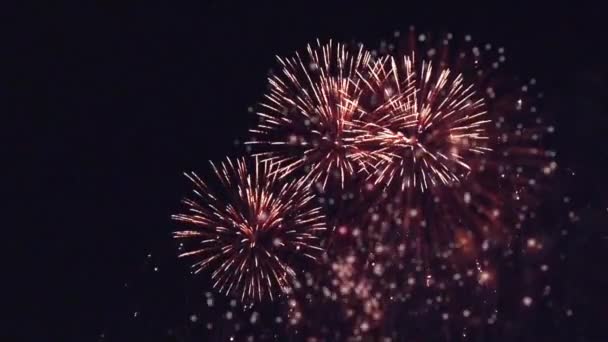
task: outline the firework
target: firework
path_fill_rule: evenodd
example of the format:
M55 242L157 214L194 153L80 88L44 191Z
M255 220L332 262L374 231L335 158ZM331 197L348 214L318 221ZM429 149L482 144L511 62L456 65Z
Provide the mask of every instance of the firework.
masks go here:
M540 117L534 79L522 85L502 77L499 68L504 58L502 49L471 46L448 51L447 36L439 47L428 40L418 41L407 50L383 50L359 72L360 88L357 116L352 119L352 145L365 152L369 171L364 187L348 187L345 194L355 194L351 205L337 204L335 222L348 222L337 227L335 241L328 250L324 272L312 298L327 297L340 304L349 331L357 335L381 336L392 327L399 330L397 317L409 316L412 320L458 322L458 326L465 327L481 320L496 322L496 290L501 260L510 254L520 241L523 228L536 221L538 200L555 168L554 153L544 149L546 139L554 130ZM345 193L329 193L334 196L344 201Z
M457 182L471 171L469 160L491 150L487 145L488 138L486 127L490 122L483 100L479 96L472 84L466 84L462 74L454 75L448 67L434 67L434 62L423 60L419 63L413 53L401 58L389 55L380 58L370 65L370 81L365 83L372 91L376 90L385 100L387 109L379 114L376 110L364 118L371 121L365 126L373 128L376 132L372 135L361 135L358 139L376 145L375 152L381 156L374 179L376 183L399 183L402 191L407 187L417 187L422 191L439 184L448 185Z
M291 264L297 256L315 260L321 251L318 233L326 229L321 208L314 205L309 182L302 180L281 182L270 163L254 161L254 168L250 171L244 159L232 160L228 158L219 168L212 163L213 169L222 186L212 189L194 173L185 174L195 186L194 197L183 200L188 209L186 213L173 216L174 220L187 224L191 229L174 232L176 238L194 240L197 244L189 251L182 253L181 257L191 256L199 259L192 265L195 273L208 269L213 269L211 276L214 287L227 294L232 294L246 302L261 301L265 297L274 298L274 293L286 291L296 274Z
M441 321L445 315L451 317L450 321L465 325L471 320L489 317L495 304L494 287L495 274L494 267L467 257L466 247L461 240L452 247L445 246L435 251L431 258L423 259L418 255L417 241L401 229L399 207L391 204L380 204L343 220L348 221L337 228L333 241L316 272L302 284L294 305L306 319L294 324L304 334L319 335L320 328L331 322L324 337L330 339L343 339L361 337L377 340L390 337L393 331L402 331L403 318L423 325L427 321Z
M479 253L479 246L486 240L507 240L524 221L534 216L535 201L545 179L555 171L554 153L543 148L543 139L554 131L538 114L537 99L532 93L536 80L523 85L516 85L500 76L499 67L505 61L503 48L467 46L451 51L450 46L451 35L446 35L437 45L426 35L415 36L412 30L410 47L404 51L386 50L368 66L365 87L379 95L377 107L390 108L379 113L374 112L362 117L363 134L356 137L359 144L366 144L375 158L374 172L369 174L368 181L381 188L384 196L401 212L399 222L405 231L419 242L421 257L432 254L440 245L463 244L472 257Z
M304 169L312 180L320 181L324 188L331 176L336 176L343 188L346 177L357 172L359 167L367 163L366 152L359 148L354 139L357 129L354 121L363 114L359 104L363 89L360 73L370 61L371 55L361 47L353 54L342 44L334 45L330 42L322 46L318 41L316 49L308 45L306 58L298 54L291 58L277 57L281 70L269 77L269 91L261 105L258 114L260 121L256 128L250 130L255 138L247 143L255 145L261 151L256 154L280 166L277 170L283 175L299 169Z
M248 171L243 160L229 161L214 169L222 186L213 192L194 174L187 175L195 185L195 199L184 200L189 212L173 218L195 228L175 233L176 238L188 238L200 244L181 255L197 257L195 272L211 268L214 286L249 303L282 294L285 316L274 321L288 324L285 334L337 340L355 336L376 339L420 335L402 326L403 316L419 328L439 324L445 328L441 335L455 330L465 338L473 328L497 322L500 281L505 282L504 264L523 244L536 251L539 239L525 237L531 225L539 225L539 197L557 166L554 153L545 149L546 139L553 131L539 114L534 79L522 84L505 78L500 69L505 60L503 48L473 46L468 36L462 45L452 43L451 33L437 41L411 31L409 48L399 49L385 45L379 51L351 50L341 44L309 45L306 54L277 60L281 68L269 77L269 89L257 112L259 122L250 141L256 157L255 170ZM336 228L321 250L317 232L326 230L321 209L312 203L317 200L330 208L328 219ZM319 261L313 271L296 278L297 256ZM313 196L308 187L315 182L322 192ZM528 308L533 300L527 295L520 302ZM340 189L326 186L334 181L340 184Z

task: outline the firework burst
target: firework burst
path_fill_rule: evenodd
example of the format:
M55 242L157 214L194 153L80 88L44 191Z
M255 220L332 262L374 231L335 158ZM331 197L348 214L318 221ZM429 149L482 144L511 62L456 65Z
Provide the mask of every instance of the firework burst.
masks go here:
M309 182L302 180L281 182L270 163L255 161L253 170L249 170L244 159L232 160L228 158L219 168L212 164L215 173L221 184L217 189L210 188L194 173L185 174L195 186L194 197L183 200L188 209L186 213L172 216L174 220L187 224L193 229L174 232L175 238L194 240L197 244L189 251L182 253L181 257L191 256L199 259L192 265L195 273L208 269L213 269L211 276L214 287L226 294L232 294L245 302L262 301L266 296L272 300L276 293L282 293L290 284L296 274L290 265L297 256L315 260L320 252L318 233L326 229L321 209L314 204Z
M343 188L346 176L357 172L358 164L365 164L367 160L365 151L359 149L354 139L356 129L354 120L362 114L359 103L363 88L359 74L370 61L371 55L361 47L353 54L342 44L334 45L330 42L322 46L318 41L316 49L308 45L307 54L304 58L298 54L291 58L277 57L281 70L269 77L269 91L261 105L258 114L260 121L256 128L250 130L255 136L248 144L255 144L260 151L257 155L278 165L277 171L284 175L299 169L305 169L312 180L321 182L324 188L331 176L337 176Z
M458 322L459 327L481 320L495 322L496 286L500 262L519 244L524 228L536 223L538 199L556 166L553 152L545 150L546 138L554 131L539 114L534 80L521 85L504 79L499 68L504 59L502 49L472 46L450 51L446 42L439 46L416 40L416 44L406 51L382 50L358 75L360 79L359 114L352 119L353 146L365 151L368 164L372 165L364 188L348 187L346 192L356 194L354 203L336 211L337 221L347 222L336 230L337 240L327 252L327 277L321 287L332 300L339 302L350 325L348 329L358 335L382 334L387 327L400 325L394 317L408 315L412 319Z
M389 55L380 58L370 64L368 81L364 82L371 92L375 92L384 103L378 107L381 111L376 110L365 116L364 132L370 131L374 133L359 135L358 140L374 145L379 162L376 166L377 171L373 176L375 183L398 183L403 191L407 187L416 187L423 191L438 184L449 185L457 182L472 171L468 160L491 150L487 145L488 138L486 126L492 121L488 119L483 99L477 94L473 84L466 84L462 74L455 74L448 67L435 66L433 62L424 60L418 62L413 53L401 58Z
M554 153L543 148L543 140L553 132L553 128L545 124L536 105L537 96L532 95L535 79L524 85L516 85L500 76L499 67L505 60L502 48L468 46L451 51L449 42L451 35L446 36L436 45L425 35L416 36L412 30L409 47L404 51L386 50L370 63L364 85L378 95L376 106L390 109L362 116L363 133L357 137L360 144L366 144L375 157L375 171L369 174L368 181L382 189L383 193L402 212L399 222L418 242L422 254L432 255L439 245L459 244L455 240L468 241L468 250L472 257L479 252L478 246L485 240L507 240L524 221L534 217L535 201L545 179L555 171Z
M505 60L503 48L473 46L469 37L454 50L451 33L437 41L411 31L408 48L402 50L383 46L379 51L351 50L341 43L309 46L305 55L278 59L280 69L269 77L269 89L257 113L259 121L249 142L256 155L255 168L248 170L243 160L225 162L213 168L221 185L210 189L196 174L186 174L195 185L194 198L183 200L189 211L173 218L194 228L174 233L199 245L180 255L196 257L194 272L210 269L213 286L248 303L282 295L287 304L288 336L293 329L300 336L326 336L333 340L363 336L378 339L404 332L401 318L406 317L418 327L433 322L458 328L477 327L482 322L494 325L498 316L497 304L503 268L499 264L518 252L529 226L539 226L539 197L557 166L554 152L545 150L546 138L554 131L539 114L534 80L514 83L499 70ZM326 229L321 209L312 202L327 203L330 222L336 228L321 250L318 232ZM297 256L321 261L314 272L302 272L304 282L295 272ZM527 247L536 250L539 243L535 238L527 239ZM323 190L314 196L309 188L314 182ZM524 296L523 305L529 306L532 298ZM326 185L335 181L341 185L339 189Z

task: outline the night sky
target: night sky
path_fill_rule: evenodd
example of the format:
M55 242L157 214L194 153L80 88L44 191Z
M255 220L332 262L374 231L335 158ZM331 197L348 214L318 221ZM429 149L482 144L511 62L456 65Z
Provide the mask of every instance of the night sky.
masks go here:
M535 77L545 93L544 111L557 125L554 147L561 172L558 188L572 199L569 206L581 219L570 225L568 236L560 240L555 255L565 255L554 275L561 307L520 318L519 333L504 340L547 341L608 341L607 259L608 255L607 106L608 83L604 10L590 6L563 7L550 2L534 4L490 1L474 5L450 1L448 5L423 1L401 1L390 4L338 2L265 2L201 1L205 5L160 5L144 2L82 1L78 3L23 5L2 12L13 14L2 50L7 59L2 77L9 84L3 96L10 108L3 110L10 160L4 163L10 175L5 177L6 224L9 271L3 279L15 288L6 293L10 304L4 309L12 341L192 341L227 340L192 326L191 315L196 314L198 323L207 322L204 293L212 290L202 277L191 277L183 260L178 260L171 234L177 227L170 219L189 186L181 172L208 169L208 161L242 154L248 128L257 121L247 109L259 101L266 88L266 75L275 65L275 55L289 55L317 38L362 42L371 47L412 25L424 31L471 34L476 41L505 46L509 67L523 77ZM562 316L567 307L574 313L566 320Z

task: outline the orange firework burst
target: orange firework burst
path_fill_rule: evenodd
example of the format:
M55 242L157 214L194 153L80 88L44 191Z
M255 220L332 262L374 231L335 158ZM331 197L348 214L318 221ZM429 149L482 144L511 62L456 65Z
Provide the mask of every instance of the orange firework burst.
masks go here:
M555 170L554 153L543 148L545 138L553 132L553 128L545 124L536 104L537 96L533 96L534 80L522 85L503 79L498 69L505 60L504 50L487 44L482 47L466 45L455 53L449 50L449 33L437 45L425 34L417 36L411 31L410 48L405 51L385 50L370 65L364 85L379 95L377 106L391 109L362 117L363 134L357 137L359 144L366 144L375 157L375 171L367 178L372 184L384 187L384 194L399 209L398 222L416 242L422 259L430 259L435 251L445 246L456 246L462 243L454 240L469 241L462 249L472 260L480 255L482 242L486 246L508 241L523 222L535 218L535 202L545 181ZM467 239L455 239L460 234Z
M381 95L379 99L385 102L377 107L386 109L380 111L376 110L363 118L368 121L363 127L374 133L359 136L358 140L373 144L379 161L376 166L375 183L384 183L398 182L402 190L408 187L418 187L422 192L432 186L440 184L447 185L457 182L472 170L468 162L471 158L491 150L487 145L488 138L486 127L490 122L483 100L476 91L473 84L467 84L462 74L453 72L448 67L422 59L419 63L413 53L400 58L392 56L384 56L370 64L368 81L364 82L371 91Z
M306 59L297 54L291 58L277 57L281 69L279 73L270 76L269 81L270 90L261 104L261 110L257 113L260 121L256 128L251 130L255 138L247 144L257 144L262 151L258 155L281 166L277 170L284 175L300 168L307 170L312 180L321 182L324 188L330 176L336 176L344 187L345 177L357 171L356 164L366 163L365 152L359 149L355 143L354 138L356 128L353 121L362 114L358 104L362 91L360 73L370 61L372 55L361 48L353 54L344 45L339 44L334 48L331 42L325 45L317 44L317 48L308 47Z
M554 152L546 150L547 138L554 130L539 113L534 78L523 84L499 70L506 59L503 48L472 45L469 35L463 43L451 43L452 33L433 41L428 34L417 35L412 28L406 50L383 43L378 51L351 49L342 44L309 45L306 53L287 58L277 57L279 68L268 78L269 88L257 111L258 123L249 142L256 160L228 159L213 169L219 181L208 186L194 173L185 174L194 184L194 196L183 201L188 210L172 218L188 227L173 234L188 243L180 257L194 257L193 272L209 271L214 288L247 304L280 297L286 305L288 322L299 337L325 335L331 341L352 337L379 340L387 336L408 336L409 331L402 326L403 317L424 325L441 317L446 326L476 326L485 321L492 325L497 319L498 290L506 278L500 262L517 256L527 227L542 226L540 199L557 165ZM336 228L321 245L321 232L328 230L319 202L329 207L327 220ZM307 259L316 261L316 272L305 272ZM536 237L527 241L528 248L542 249ZM532 298L524 297L524 305L529 306Z
M320 252L318 233L326 229L321 208L314 204L309 182L301 180L286 182L279 181L275 168L267 162L254 161L254 170L248 170L245 159L232 160L228 158L219 168L212 164L214 171L223 186L213 191L194 173L185 174L195 186L193 198L184 199L183 203L188 207L187 213L174 215L173 219L190 225L193 229L174 232L175 237L195 240L199 245L179 256L193 256L200 259L193 264L195 274L210 267L214 269L211 275L215 287L221 292L234 295L246 302L260 301L267 296L272 300L275 293L285 291L296 274L290 265L293 257L301 256L315 260Z

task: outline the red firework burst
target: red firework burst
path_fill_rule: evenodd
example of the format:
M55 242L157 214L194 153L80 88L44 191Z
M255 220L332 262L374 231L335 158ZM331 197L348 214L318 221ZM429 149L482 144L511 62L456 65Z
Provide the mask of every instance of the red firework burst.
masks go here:
M401 330L402 316L425 323L430 313L441 319L475 325L484 320L495 322L496 291L501 269L496 262L515 252L525 224L535 223L537 201L547 177L555 171L554 153L543 148L545 137L554 131L540 116L533 91L536 81L515 85L501 75L499 68L505 60L502 48L466 44L455 52L448 48L451 34L441 37L439 43L412 31L407 50L381 49L378 54L359 49L352 53L344 44L308 46L307 55L278 59L281 70L269 77L269 90L258 112L259 124L251 130L256 154L255 170L247 170L244 160L226 162L214 169L222 185L212 190L194 174L187 175L196 186L194 199L183 200L189 211L173 218L195 228L174 233L176 238L189 238L200 245L180 255L197 257L195 272L210 268L214 286L249 303L282 294L287 296L289 324L297 326L300 337L325 331L334 341L353 334L380 337L389 329ZM324 245L331 246L322 256L317 232L325 230L324 218L308 187L314 181L325 190L318 198L332 208L330 220L340 227ZM318 271L304 274L306 282L296 278L292 256L302 256L321 261ZM341 190L325 186L333 180L341 183ZM364 171L364 176L347 183L346 178ZM530 239L527 246L536 248L538 240ZM305 176L290 182L283 178Z
M293 258L300 256L315 260L320 252L318 233L326 229L321 208L315 205L310 190L310 183L303 180L284 182L280 181L271 163L254 161L254 170L248 170L245 159L232 160L228 158L219 168L211 164L222 186L215 189L210 188L194 173L185 174L195 186L193 198L183 199L188 211L183 214L174 215L173 218L194 228L175 232L174 237L195 240L198 245L179 256L192 256L199 259L193 265L195 274L210 267L215 270L210 274L215 286L221 292L234 295L247 302L260 301L267 296L272 300L275 293L284 291L296 275L290 264Z
M358 140L376 145L374 151L378 157L377 172L372 176L376 183L399 183L402 191L407 187L418 187L422 192L432 186L440 184L447 185L457 182L471 171L469 160L491 150L487 145L488 138L486 127L490 122L483 100L472 84L466 84L462 74L456 74L444 65L435 67L432 61L423 60L419 63L413 54L402 56L384 56L371 63L369 70L369 81L364 82L384 103L378 107L386 109L380 112L376 111L365 117L364 130L374 133L361 135Z
M330 176L335 175L344 187L345 178L357 171L356 163L366 163L365 152L359 149L354 141L355 127L353 120L362 115L359 104L362 91L360 73L370 61L371 55L361 47L353 54L343 44L337 44L335 50L331 42L325 45L318 43L316 48L308 46L306 58L297 54L291 58L277 57L281 70L268 79L270 89L261 105L261 110L257 113L260 120L256 128L250 130L256 138L247 144L256 144L261 151L256 154L279 165L277 171L285 175L297 169L305 169L312 180L319 181L325 186Z
M365 85L379 95L378 100L393 109L377 115L368 115L363 117L366 134L357 138L369 146L376 158L375 171L368 176L373 184L382 186L401 213L397 223L416 240L420 250L420 258L429 259L440 246L459 245L458 240L467 241L470 257L478 257L482 243L490 244L506 241L523 222L535 216L535 202L544 181L555 170L554 153L543 148L543 139L554 131L551 127L545 125L535 103L537 98L531 94L535 81L516 86L500 76L499 66L505 60L502 48L467 46L455 53L448 48L451 35L446 36L436 45L425 35L415 36L412 30L409 49L400 52L384 51L379 58L370 63Z

